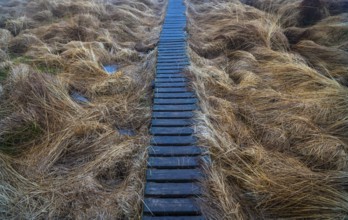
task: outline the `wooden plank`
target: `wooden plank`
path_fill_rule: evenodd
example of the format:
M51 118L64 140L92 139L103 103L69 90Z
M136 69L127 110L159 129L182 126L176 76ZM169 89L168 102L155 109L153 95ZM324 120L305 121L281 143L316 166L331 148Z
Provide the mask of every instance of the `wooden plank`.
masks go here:
M193 117L194 115L194 113L189 111L185 112L153 112L152 114L152 118L155 119L189 119Z
M184 87L180 87L178 88L156 88L154 89L156 93L169 93L171 92L175 93L179 93L181 92L185 93L191 91L188 88Z
M199 147L195 146L183 146L177 147L179 146L150 146L148 147L149 155L152 156L194 156L199 155L203 153L203 149Z
M179 46L184 46L186 47L188 45L187 42L178 42L176 43L163 43L158 45L158 48L162 47L166 47ZM170 29L168 31L172 32L173 33L182 33L182 30L180 29L176 30Z
M184 46L172 46L165 48L164 47L158 48L158 54L163 53L182 53L180 52L186 53L186 45Z
M154 104L158 104L162 105L173 104L173 105L177 104L181 105L179 104L194 104L198 101L197 100L196 98L189 98L173 99L165 99L155 98L154 100Z
M187 85L187 83L185 82L171 82L167 83L155 83L155 87L158 88L169 88L182 87L186 87Z
M185 62L171 62L157 63L157 67L163 68L164 67L181 67L190 65L191 64L187 61Z
M170 74L181 73L184 71L180 69L176 69L174 70L156 70L157 76L160 74Z
M163 31L163 28L167 28L169 27L174 28L178 29L176 28L182 28L180 27L184 28L186 27L186 23L182 22L184 23L172 24L174 23L163 23L162 29Z
M164 21L164 24L186 24L187 20L185 18L175 17L170 17L170 14L169 16L168 14L169 17L166 17Z
M191 182L200 180L203 176L202 172L198 169L147 169L147 172L146 177L147 181L160 182Z
M190 168L194 168L199 166L199 157L183 156L185 157L149 157L148 160L148 167L153 168L166 169L170 169L177 168L175 169Z
M185 55L187 54L186 50L179 50L177 51L158 51L158 56L167 55ZM175 39L174 37L173 39Z
M164 66L158 66L156 69L157 71L162 70L183 70L189 66L190 65L183 64L185 65L178 65L174 63L172 65Z
M184 46L174 46L176 47L172 46L164 47L162 46L158 47L158 52L161 53L163 52L166 53L168 52L171 53L175 52L173 53L182 52L186 52L186 45L182 45Z
M186 92L182 93L155 93L154 97L157 98L188 98L195 97L194 93L190 92Z
M165 20L163 24L164 25L181 25L186 26L187 21L185 20L175 21L177 20Z
M166 36L164 37L171 36L178 36L185 37L188 35L184 34L183 35L183 31L179 29L178 30L174 30L162 31L161 36ZM177 44L176 42L176 47L171 49L176 49L176 50L180 48L185 49L187 47L187 43L185 42L178 42ZM158 46L158 50L163 48L166 45L164 45L163 44ZM168 45L170 46L167 46L166 47L172 47L172 45Z
M158 46L169 46L184 45L188 45L187 42L183 41L185 42L160 42L159 41ZM170 29L172 31L183 31L179 29L180 30L176 30Z
M195 200L190 198L145 198L144 201L144 214L161 215L196 215L200 214L200 209Z
M169 73L171 72L185 69L188 65L178 66L175 64L171 65L173 66L169 66L156 68L156 72L169 72Z
M153 127L150 129L150 133L153 135L192 135L194 131L192 128L186 127Z
M164 59L160 59L157 61L157 65L165 64L167 65L171 64L169 65L179 65L183 66L185 65L189 66L190 64L189 60L186 58L177 58L179 59L175 58L162 58Z
M183 24L177 25L172 25L166 24L168 25L163 25L162 28L163 31L175 30L175 31L179 30L184 31L186 29L186 25L181 25Z
M148 182L145 187L145 196L162 197L184 197L201 195L201 190L200 186L196 183L162 183Z
M183 64L190 65L189 59L187 58L182 58L174 59L168 58L170 59L166 58L159 58L161 59L157 59L157 65L164 64Z
M186 58L186 59L188 58L187 54L182 54L178 55L176 54L163 54L159 57L157 58L160 59L177 59Z
M164 33L168 33L166 34L170 33L174 33L187 34L185 33L184 32L184 31L180 29L175 29L177 30L173 29L175 30L172 29L166 30L162 28L162 30L161 34ZM180 26L182 26L181 24Z
M152 122L152 126L155 127L175 127L184 126L188 126L192 125L192 121L189 119L153 119Z
M197 106L194 104L177 105L161 105L155 104L153 107L153 111L192 111L197 109Z
M178 51L174 53L173 51L173 53L169 52L158 52L158 57L160 58L164 58L179 57L184 57L188 54L187 53L186 51Z
M163 26L166 25L181 25L185 27L187 22L186 20L178 20L180 21L172 20L164 20L163 25Z
M163 54L166 56L157 56L157 61L164 60L168 60L172 58L170 57L177 57L179 59L184 59L188 60L187 54L180 55L180 56L173 54ZM165 46L168 47L174 47L177 45L168 45L170 46Z
M167 39L169 38L165 39L162 39L160 38L159 42L186 42L186 39Z
M190 62L189 64L189 59L184 55L173 55L171 56L164 56L158 57L157 63L159 64L159 62L162 62L175 63L173 64L177 63L184 62L188 64L189 66Z
M183 74L179 73L167 74L161 74L157 73L156 78L166 78L170 77L171 78L179 78L183 77Z
M196 137L192 136L153 136L150 142L151 145L158 146L167 146L165 145L174 146L180 146L189 145L193 145L195 144L197 140Z
M179 82L187 82L187 78L185 77L167 77L165 78L157 78L155 79L155 83L164 83Z

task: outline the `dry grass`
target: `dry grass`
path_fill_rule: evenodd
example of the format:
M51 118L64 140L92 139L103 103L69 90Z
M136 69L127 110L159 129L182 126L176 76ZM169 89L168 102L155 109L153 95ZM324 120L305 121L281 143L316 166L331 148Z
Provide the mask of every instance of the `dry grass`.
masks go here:
M193 81L192 86L197 91L200 101L201 111L197 112L197 131L202 145L209 148L212 158L212 166L207 168L208 180L204 183L208 188L203 199L205 212L209 219L342 219L348 215L347 173L348 133L346 127L348 111L348 91L346 87L347 61L346 52L343 47L348 39L343 25L338 25L347 14L339 14L323 16L311 26L301 27L302 6L309 1L222 1L204 2L187 0L189 22L191 67L189 73Z
M79 0L75 1L35 0L9 6L0 1L1 9L14 8L23 10L17 14L7 14L6 21L0 24L0 78L0 187L0 219L138 219L141 213L141 208L146 152L149 137L148 128L151 115L151 86L155 65L155 44L158 40L165 2L154 0L130 1L96 1ZM119 68L117 73L110 75L103 70L103 64L117 64ZM85 97L90 101L86 103L77 103L70 95L77 92Z
M0 12L4 12L0 20L0 219L140 219L149 120L151 116L151 85L155 64L155 49L159 34L165 3L159 0L126 1L76 0L34 0L26 1L0 2ZM189 20L188 31L192 65L188 72L200 101L201 110L197 112L197 130L201 145L209 149L212 159L212 166L205 168L209 179L203 183L206 187L205 195L202 199L205 213L208 219L343 219L348 215L347 172L348 133L347 126L348 105L347 48L347 15L342 8L347 1L287 0L216 0L210 1L186 0ZM120 67L117 73L108 76L101 65L115 63ZM89 102L77 103L72 97L76 92L86 97Z

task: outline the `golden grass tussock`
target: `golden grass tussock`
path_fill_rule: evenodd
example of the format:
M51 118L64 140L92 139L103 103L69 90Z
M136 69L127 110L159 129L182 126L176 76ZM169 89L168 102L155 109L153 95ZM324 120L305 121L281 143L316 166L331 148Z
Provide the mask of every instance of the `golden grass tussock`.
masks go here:
M344 46L348 39L345 35L345 27L341 24L346 14L333 13L327 2L323 3L325 15L306 25L301 23L301 16L314 12L303 12L303 6L316 1L222 1L204 2L187 0L189 21L188 25L191 65L188 74L200 100L200 109L196 117L198 124L196 128L201 144L209 149L212 160L212 165L205 170L209 179L201 184L208 187L202 199L205 213L209 219L329 219L344 218L348 213L348 204L346 187L348 148L346 123L348 96L346 77L347 60Z
M107 219L140 219L146 159L146 147L149 141L148 128L151 116L151 83L155 72L156 47L167 1L155 0L128 1L52 0L0 2L0 50L0 219L90 218ZM346 0L333 1L319 0L257 0L209 1L187 0L189 54L192 64L187 72L199 99L200 110L196 112L196 128L199 144L208 149L212 163L205 169L208 179L202 183L206 188L201 198L204 214L210 219L339 219L348 215L347 183L348 129L347 25ZM117 70L112 74L107 73L102 66L117 64Z
M90 218L111 219L138 219L141 214L141 210L146 158L146 149L149 139L148 128L151 116L151 83L154 77L156 52L155 45L158 40L166 2L154 0L132 1L92 1L82 0L72 1L35 0L31 1L20 1L12 6L21 12L5 14L0 23L0 86L0 198L0 219ZM102 66L109 65L117 65L117 70L112 74L107 73ZM0 1L1 9L10 7Z

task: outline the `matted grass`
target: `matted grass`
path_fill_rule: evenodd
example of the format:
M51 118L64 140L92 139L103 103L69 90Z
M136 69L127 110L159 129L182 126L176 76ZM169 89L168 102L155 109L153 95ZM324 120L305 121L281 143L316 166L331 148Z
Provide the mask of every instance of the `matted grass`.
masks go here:
M0 24L0 33L5 33L0 38L1 52L6 54L0 60L0 80L1 85L0 102L0 219L138 219L141 214L141 210L146 158L146 148L149 139L148 128L150 122L152 93L151 84L154 76L156 51L155 45L159 37L160 26L166 2L154 0L130 1L117 0L113 1L65 0L32 0L11 6L0 2L1 9L15 8L23 10L15 14L7 14L4 22ZM106 64L117 64L118 72L112 75L107 74L102 67ZM77 102L70 94L79 94L85 98L85 102Z
M344 14L326 15L307 26L302 28L301 17L303 1L218 1L207 2L186 0L188 7L190 56L192 64L188 72L193 81L192 86L198 93L201 110L197 112L197 130L201 145L206 146L210 151L212 159L212 166L206 170L209 179L204 183L207 187L206 195L202 198L205 214L211 219L341 219L348 215L347 172L347 141L348 90L346 85L348 53L342 48L348 40L345 34L345 27L338 24L348 16Z

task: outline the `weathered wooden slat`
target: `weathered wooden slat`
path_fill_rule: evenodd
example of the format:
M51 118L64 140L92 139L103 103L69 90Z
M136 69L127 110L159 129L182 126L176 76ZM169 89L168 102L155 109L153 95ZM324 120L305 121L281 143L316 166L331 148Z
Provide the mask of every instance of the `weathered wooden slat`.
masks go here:
M161 74L170 74L181 73L184 71L180 69L176 69L174 70L156 70L157 76Z
M199 166L199 158L197 157L186 156L182 157L149 157L148 162L148 167L153 168L167 169L171 169L176 168L176 169L185 168L194 168Z
M167 68L172 67L180 68L189 66L190 64L187 58L186 58L182 56L180 59L180 56L177 60L174 56L173 60L171 57L165 58L161 58L163 59L158 60L157 64L157 68L158 70ZM184 60L185 59L187 60Z
M158 46L170 46L183 45L187 45L187 42L183 41L185 42L160 42L159 41ZM174 32L179 31L183 31L180 29L174 30L172 29L168 29L171 31L176 31Z
M175 30L180 30L184 31L186 28L185 24L176 24L178 25L172 24L165 24L164 26L163 24L162 30L172 30L170 29Z
M158 182L191 182L195 181L200 180L203 176L202 172L198 169L147 169L146 177L147 181Z
M176 43L163 43L158 45L158 49L162 48L171 47L186 47L187 45L187 43L185 42L180 42ZM171 29L170 32L173 33L182 33L182 30L178 29L180 30L175 30Z
M181 25L186 26L187 21L185 20L176 21L174 20L167 20L165 21L164 21L163 25Z
M152 114L152 118L155 119L189 119L193 117L194 115L194 113L189 111L185 112L153 112Z
M169 70L179 70L184 71L186 67L187 69L188 65L182 65L180 66L175 64L171 66L166 66L158 67L157 66L156 71Z
M165 66L170 66L168 65L177 66L186 66L186 67L190 65L188 61L188 59L184 58L182 58L182 60L177 59L173 58L175 59L169 59L161 61L160 59L158 62L158 64L158 65L165 64ZM186 59L186 61L183 60ZM159 62L163 62L161 63L159 63Z
M169 92L177 93L184 92L182 93L190 92L190 90L189 89L184 87L179 87L181 88L155 88L155 92L158 93L171 93Z
M153 119L152 122L152 126L155 127L173 127L186 126L190 126L192 124L192 120L188 119Z
M176 51L158 51L158 56L165 55L186 55L186 50L180 50ZM179 39L177 38L172 38L175 39Z
M173 31L168 31L167 33L163 33L162 32L161 37L186 37L186 34L182 33L182 31L175 32ZM182 44L182 48L179 47L172 48L172 49L177 50L180 48L180 49L184 49L185 48L185 44L183 42ZM162 47L158 47L158 50L164 49Z
M195 98L191 98L175 99L163 99L155 98L154 100L154 104L165 105L170 104L174 105L189 104L193 104L197 103L197 99Z
M157 215L195 215L200 214L200 209L195 200L194 199L186 198L145 198L144 203L144 213L148 214Z
M163 58L164 59L179 57L180 59L180 57L185 58L186 52L176 51L175 53L163 52L159 52L158 55L159 56Z
M179 146L181 147L175 146L150 146L148 149L150 157L151 156L195 156L199 155L203 153L203 151L200 147L194 146Z
M187 83L185 82L172 82L168 83L155 83L155 87L158 88L169 88L182 87L186 87L187 85Z
M184 66L186 65L180 66L178 66L174 64L174 65L168 68L166 67L167 68L160 67L162 68L156 68L156 71L157 73L162 72L166 72L170 73L171 72L185 69L187 66L188 65Z
M188 98L195 97L194 93L190 92L186 92L184 93L155 93L155 98Z
M170 14L169 16L168 14L169 17L166 17L165 21L164 19L164 24L186 24L187 20L183 18L177 17L170 17Z
M178 78L183 77L183 74L179 73L167 74L163 74L157 73L156 79L157 78L169 78L167 77L174 78Z
M186 37L160 37L160 41L185 41L186 39Z
M167 77L165 78L157 78L155 79L155 83L165 83L180 82L187 82L187 78L185 77Z
M159 58L159 60L164 59L181 59L183 58L188 59L187 54L178 54L180 55L174 54L162 54Z
M167 145L172 146L178 146L193 145L197 142L196 138L192 136L153 136L150 142L151 145L158 146L163 146Z
M201 190L200 186L196 183L160 183L150 182L146 185L145 190L145 195L147 196L160 197L181 197L196 196L201 194Z
M170 53L185 52L186 50L186 46L178 46L174 47L170 46L172 47L160 47L158 48L158 52L160 53L164 52L165 53L169 52Z
M153 107L153 111L192 111L197 109L197 106L194 104L177 105L161 105L155 104Z
M154 135L178 135L176 136L185 135L192 135L194 131L192 128L186 127L152 127L150 130L151 134Z
M189 59L186 57L182 55L177 55L179 56L172 55L174 56L169 56L160 58L157 60L158 64L167 63L172 63L174 64L182 62L182 63L189 64Z
M161 58L163 59L158 59L157 61L157 65L166 64L183 64L190 65L188 58L170 59L172 58L166 59L168 58Z

